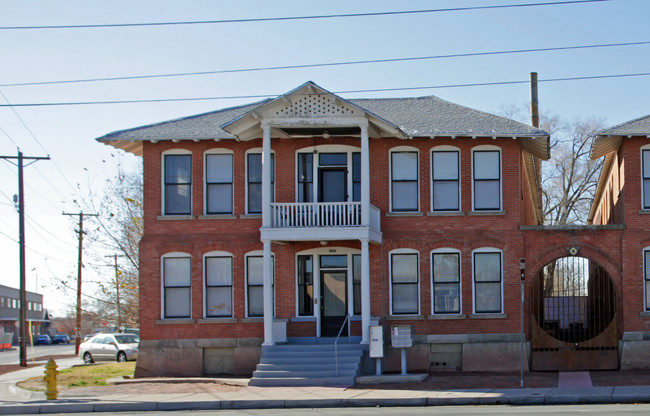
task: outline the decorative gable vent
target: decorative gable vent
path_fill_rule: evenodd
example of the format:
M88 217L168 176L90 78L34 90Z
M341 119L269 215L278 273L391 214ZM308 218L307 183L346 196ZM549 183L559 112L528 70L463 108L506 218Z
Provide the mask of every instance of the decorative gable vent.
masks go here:
M335 102L330 95L320 94L311 94L302 96L289 105L278 110L275 114L276 116L299 117L316 117L339 116L353 116L359 114L358 110L340 105Z

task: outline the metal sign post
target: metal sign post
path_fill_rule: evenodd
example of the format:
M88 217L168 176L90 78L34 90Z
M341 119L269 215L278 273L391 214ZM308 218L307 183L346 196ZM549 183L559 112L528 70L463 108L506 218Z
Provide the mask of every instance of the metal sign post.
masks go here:
M525 265L525 258L520 258L520 276L521 280L520 284L521 288L520 316L520 387L524 389L524 380L523 376L524 368L524 344L525 340L524 335L524 299Z
M406 349L412 347L413 343L413 333L411 325L397 325L391 327L391 335L392 347L401 349L401 374L406 376L407 372Z

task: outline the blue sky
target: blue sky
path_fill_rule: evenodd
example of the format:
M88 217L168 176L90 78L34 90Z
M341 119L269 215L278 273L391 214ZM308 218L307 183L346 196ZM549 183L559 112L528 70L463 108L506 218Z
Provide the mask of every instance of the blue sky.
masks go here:
M334 62L628 42L650 41L650 3L646 0L615 0L582 4L300 21L149 27L42 30L0 30L0 84L249 68ZM54 295L54 279L76 276L76 237L70 217L62 217L61 211L76 211L72 201L89 188L100 189L105 178L114 172L109 148L93 140L109 132L254 101L242 99L192 102L15 108L25 126L11 109L0 106L0 155L16 155L16 143L27 156L52 156L25 169L27 214L31 217L26 231L28 288L46 294L44 304L60 316L66 304L73 303L72 295ZM532 70L542 79L650 72L650 45L611 48L444 59L138 80L34 86L0 86L0 90L11 103L64 102L282 94L310 79L329 91L394 88L526 80ZM326 2L241 0L235 1L0 1L0 27L210 20L413 10L543 2L539 0L330 1ZM650 114L650 76L639 77L539 83L540 108L568 118L601 117L608 126ZM501 106L526 103L530 97L527 84L341 95L346 98L393 97L432 95L479 110L498 113ZM0 160L0 236L4 270L2 284L18 287L18 217L9 199L17 190L16 168ZM104 278L88 268L84 272L90 281ZM138 158L126 156L126 164L137 166ZM106 267L105 277L110 277L113 269Z

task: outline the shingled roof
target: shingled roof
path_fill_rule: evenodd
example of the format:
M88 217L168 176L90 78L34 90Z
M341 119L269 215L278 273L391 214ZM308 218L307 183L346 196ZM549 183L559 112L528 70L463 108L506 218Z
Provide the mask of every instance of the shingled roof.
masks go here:
M458 136L481 137L517 137L533 139L543 139L539 142L531 141L535 153L547 154L548 133L540 129L508 119L449 102L433 96L410 98L340 99L355 105L368 113L384 120L411 137L454 137ZM216 111L110 133L96 140L137 154L141 154L141 141L150 140L156 141L167 140L206 140L210 139L229 140L238 139L234 135L225 131L222 127L274 100L264 100L250 104L227 108ZM317 87L314 83L309 82L303 85L311 84Z
M650 115L647 115L603 130L598 132L598 136L610 136L614 135L627 136L650 135Z
M604 156L605 158L589 216L588 223L592 222L607 182L614 158L613 156L618 150L622 140L626 137L639 136L644 136L650 139L650 114L639 118L616 125L599 131L593 141L590 153L590 158L594 160Z
M391 122L412 137L443 136L452 136L547 137L548 133L540 129L509 119L466 107L446 101L434 96L411 98L363 99L350 99L349 101Z
M592 145L590 156L593 159L597 159L610 153L617 151L620 144L620 140L624 137L637 136L645 136L650 137L650 115L648 115L599 131L597 133Z

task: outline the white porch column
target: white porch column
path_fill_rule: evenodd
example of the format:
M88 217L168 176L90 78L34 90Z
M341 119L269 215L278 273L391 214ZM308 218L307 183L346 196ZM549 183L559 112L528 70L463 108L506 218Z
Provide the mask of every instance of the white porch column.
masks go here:
M362 344L369 344L369 329L371 313L370 300L370 280L369 276L370 272L369 249L369 239L362 239L361 242L362 247L361 252L361 308Z
M263 308L264 330L264 340L263 345L274 345L273 336L273 307L272 268L273 266L270 240L263 240Z
M273 290L272 286L273 266L270 240L263 240L263 308L264 330L264 341L263 345L274 345L273 336ZM262 124L263 134L262 171L262 228L271 227L271 126Z
M368 127L367 123L364 125L360 125L361 133L361 222L363 226L369 226L370 194L370 167Z
M262 168L262 227L265 228L271 227L271 209L270 205L271 201L271 126L262 124L263 134Z

